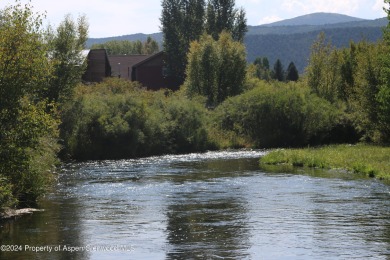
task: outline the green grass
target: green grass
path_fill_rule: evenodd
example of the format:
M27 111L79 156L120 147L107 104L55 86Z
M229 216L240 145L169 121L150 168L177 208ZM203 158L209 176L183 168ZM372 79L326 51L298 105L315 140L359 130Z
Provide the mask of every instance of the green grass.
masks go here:
M377 146L360 144L358 145L335 145L317 148L293 149L280 149L272 151L260 159L260 165L274 165L285 164L295 166L328 169L335 169L346 170L352 172L365 174L370 177L375 177L382 180L390 181L390 147Z

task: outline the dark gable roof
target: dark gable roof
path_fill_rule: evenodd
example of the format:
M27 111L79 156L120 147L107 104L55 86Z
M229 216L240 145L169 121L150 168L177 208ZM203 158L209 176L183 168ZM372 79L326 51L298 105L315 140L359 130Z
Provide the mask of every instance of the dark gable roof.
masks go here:
M154 55L109 55L108 58L111 66L112 76L116 76L121 75L122 78L126 78L131 79L131 74L133 66L147 59ZM119 72L120 69L120 73Z
M163 53L165 52L162 51L158 52L154 54L148 56L148 57L141 61L133 65L133 67L137 67L142 65L159 56L165 54Z

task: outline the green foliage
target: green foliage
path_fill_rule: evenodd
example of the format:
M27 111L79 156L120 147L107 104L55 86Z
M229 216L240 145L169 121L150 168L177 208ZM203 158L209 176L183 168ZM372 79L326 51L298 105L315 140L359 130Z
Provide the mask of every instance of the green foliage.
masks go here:
M122 40L122 41L118 40L114 40L110 41L100 44L95 44L91 46L91 49L106 49L109 55L122 55L145 54L153 54L159 52L159 46L157 42L149 36L145 42L137 41Z
M49 39L49 55L54 67L53 77L47 90L46 97L52 102L62 102L71 96L74 87L80 82L86 68L86 62L85 58L82 54L88 37L88 24L85 16L80 16L77 21L77 23L73 21L71 16L68 14L58 27L55 33L49 28L47 35Z
M353 77L346 85L345 91L347 100L351 107L351 113L358 131L362 132L365 140L370 141L379 141L383 140L383 133L380 128L379 108L380 104L377 99L378 94L380 90L381 72L383 69L381 61L381 57L385 56L386 50L383 43L371 44L364 42L360 42L349 49L353 61L352 64L351 69ZM344 81L347 82L348 78Z
M56 153L59 148L57 144L58 130L57 132L58 123L51 114L47 114L48 109L55 113L54 107L49 109L47 103L39 100L46 87L52 71L50 62L47 58L47 50L41 27L41 16L32 12L32 7L28 4L24 6L17 2L15 6L7 7L0 12L0 180L2 184L0 190L0 207L34 203L37 197L41 196L53 177L52 172L53 166L56 162Z
M209 0L207 5L206 12L206 20L205 25L207 34L212 35L215 40L218 40L219 36L223 31L227 31L231 33L233 40L243 42L245 34L247 31L246 16L244 8L239 9L235 8L235 0Z
M331 102L335 102L340 96L341 79L339 71L341 71L340 67L341 63L339 60L340 56L338 54L337 50L328 42L326 42L325 34L321 33L318 38L318 39L313 45L308 67L306 68L307 78L307 83L314 93L327 100Z
M390 48L390 0L385 0L386 8L384 8L387 14L388 21L389 21L387 26L384 30L385 51L382 53L381 60L382 69L381 70L381 84L376 98L379 104L378 113L379 127L383 134L382 136L385 142L390 142L390 56L389 52Z
M274 65L274 68L271 74L273 79L274 79L278 81L284 81L285 77L285 73L284 68L280 60L278 58Z
M162 15L160 20L164 39L163 44L164 51L167 53L167 66L171 75L177 76L178 81L182 83L185 79L185 72L187 64L187 54L190 47L190 43L199 39L204 32L212 35L216 41L220 35L224 30L230 32L234 40L242 42L246 33L247 29L245 13L243 9L236 9L234 0L223 1L217 0L209 0L207 6L204 0L162 0Z
M162 15L160 19L164 39L163 44L163 48L167 55L167 66L171 75L176 76L179 82L184 82L185 76L186 58L187 52L191 42L198 39L203 32L204 10L205 0L192 0L188 1L180 0L162 0Z
M65 130L64 135L67 156L80 160L95 159L111 159L126 158L169 153L182 153L205 150L208 146L207 135L204 125L206 121L205 116L206 110L197 102L188 100L178 93L174 94L162 91L154 92L144 91L138 84L118 79L111 79L93 86L78 86L74 99L68 103L63 124Z
M23 7L19 2L17 5L8 7L0 11L0 111L7 111L12 114L12 110L17 107L20 98L28 93L35 93L40 91L42 87L47 85L47 76L50 75L50 65L46 57L46 52L47 48L43 42L41 26L42 22L41 16L33 13L31 6L27 5Z
M263 80L269 81L271 78L271 74L269 62L268 58L266 57L260 58L262 57L257 57L253 63L256 67L256 77Z
M210 35L203 35L200 40L192 43L190 49L188 56L187 76L185 84L189 95L199 94L207 97L207 106L214 106L220 103L228 97L240 94L243 90L246 73L246 62L245 47L241 43L233 41L229 33L222 32L217 42Z
M289 81L298 81L299 77L299 74L297 69L294 63L292 62L291 62L288 67L287 69L286 76L286 80Z
M36 199L44 193L54 176L52 174L54 165L57 163L56 154L59 150L57 143L58 133L58 121L54 119L51 115L46 113L47 105L43 102L35 104L31 103L28 98L23 98L17 110L13 115L12 121L8 118L7 111L1 111L0 116L0 120L3 124L0 126L2 138L0 140L0 173L11 186L13 195L20 203L28 205L35 202Z
M361 136L362 140L369 141L382 142L388 140L389 133L388 130L389 121L385 122L388 114L385 108L386 98L385 84L381 83L384 79L385 72L390 65L390 63L386 65L385 58L388 52L384 43L380 42L374 44L363 41L356 43L351 42L349 48L340 49L336 49L325 41L325 36L322 34L319 39L313 46L313 51L307 69L307 74L306 81L311 90L319 96L328 100L337 106L344 106L345 112L344 126L353 127L356 134Z
M292 83L273 83L272 85L264 83L260 83L257 87L239 96L228 99L216 109L217 117L220 123L222 129L235 132L243 136L248 136L257 147L274 147L299 146L314 143L321 143L332 128L336 125L339 113L331 104L315 95L310 93L309 89L300 84Z

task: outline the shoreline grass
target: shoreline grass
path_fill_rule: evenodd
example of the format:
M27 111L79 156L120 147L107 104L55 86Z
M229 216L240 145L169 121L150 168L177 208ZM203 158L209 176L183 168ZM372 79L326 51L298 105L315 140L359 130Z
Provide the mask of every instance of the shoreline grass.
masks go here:
M260 165L288 165L300 167L305 167L327 169L341 169L356 173L361 173L373 178L377 178L386 181L390 181L390 147L361 144L356 145L334 145L315 148L293 149L280 149L272 151L260 159Z

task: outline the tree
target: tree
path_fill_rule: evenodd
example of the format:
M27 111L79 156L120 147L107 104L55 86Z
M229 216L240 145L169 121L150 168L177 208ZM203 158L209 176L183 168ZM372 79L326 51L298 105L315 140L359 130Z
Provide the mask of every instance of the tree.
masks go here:
M246 19L244 10L235 8L235 0L209 0L206 8L205 0L162 0L162 15L160 19L164 39L163 48L167 55L167 68L171 75L175 76L180 83L184 82L185 76L185 70L187 63L187 54L191 42L199 39L204 31L213 36L216 41L222 31L226 31L230 32L234 40L242 42L247 30Z
M268 58L264 57L264 58L259 57L257 58L256 58L253 64L255 65L256 71L256 76L260 79L262 79L268 81L272 78L271 77L269 67L269 63Z
M52 70L51 64L47 58L47 48L41 27L42 23L42 16L33 12L29 4L23 6L18 2L15 6L10 6L0 11L0 187L0 209L4 206L12 206L17 202L27 204L35 201L37 197L43 193L51 178L51 172L58 148L57 141L57 122L52 115L47 113L47 105L45 101L41 101L41 94L48 83Z
M219 35L222 31L230 31L234 40L242 42L247 31L246 16L245 12L242 8L240 9L235 8L235 0L209 0L207 5L206 16L206 32L211 35L212 35L215 40L217 40Z
M227 32L222 32L219 37L219 41L215 41L210 35L204 34L199 41L194 41L191 45L188 57L187 77L185 84L189 95L199 94L207 97L207 105L214 106L220 103L228 97L237 95L241 93L243 88L246 72L246 59L245 48L243 44L233 40L231 34Z
M270 68L270 66L269 61L267 57L263 57L262 64L264 68L264 69L269 70Z
M274 68L272 73L273 75L273 79L280 81L284 81L284 69L282 64L280 60L281 59L277 59L277 60L274 65Z
M298 81L299 77L299 74L297 69L294 63L292 62L291 62L288 67L286 76L286 80L289 81Z
M383 8L387 14L387 17L389 21L388 25L384 30L384 40L386 48L386 51L383 53L381 61L382 62L381 79L381 83L379 91L377 95L377 100L379 104L379 116L378 114L380 127L383 133L385 141L390 141L390 53L390 9L389 4L390 6L390 0L384 0L385 4L386 4L387 8Z
M162 0L162 6L161 27L163 34L163 47L167 57L166 64L169 74L175 77L179 83L184 82L185 76L185 68L187 63L186 56L191 42L198 39L202 33L203 29L204 13L204 7L205 3L204 0Z
M120 40L114 40L110 41L100 44L93 44L90 49L106 49L109 55L121 55L144 54L153 54L159 52L159 46L156 40L149 36L145 42L138 41Z
M327 41L324 33L320 33L317 40L312 46L311 53L308 66L306 67L307 83L314 93L327 100L333 103L342 98L344 93L341 72L340 74L342 63L342 57L338 51Z
M0 110L11 114L13 108L17 110L19 100L25 95L40 91L42 87L47 85L47 77L51 72L51 68L46 56L46 46L43 41L41 27L42 22L41 16L33 13L31 6L27 5L23 8L20 3L16 5L7 7L0 12Z
M68 14L58 27L55 33L53 33L50 28L48 33L50 38L49 42L50 52L50 58L54 65L54 76L47 91L47 98L51 101L57 102L67 100L72 94L73 88L80 82L86 68L85 58L81 53L85 49L85 45L88 38L88 24L85 16L80 16L77 21L78 22L73 21L71 16Z

